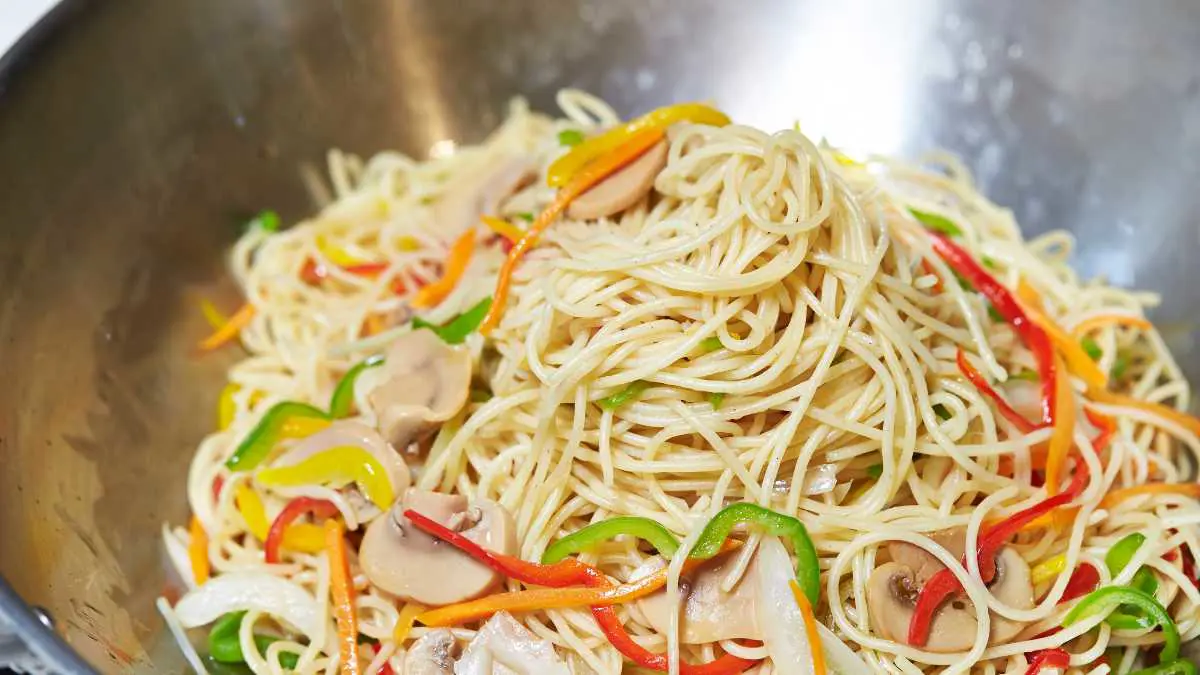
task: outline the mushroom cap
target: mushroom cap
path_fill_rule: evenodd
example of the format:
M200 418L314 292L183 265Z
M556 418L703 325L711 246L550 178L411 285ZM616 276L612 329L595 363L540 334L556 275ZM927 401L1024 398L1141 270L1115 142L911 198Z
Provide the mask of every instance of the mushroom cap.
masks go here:
M273 466L285 466L299 463L320 452L341 446L352 446L364 448L382 465L387 473L395 494L403 494L408 488L411 482L410 470L404 460L376 430L362 423L339 419L326 428L299 441L276 460Z
M876 568L868 581L867 596L871 622L875 632L887 639L907 645L907 635L920 587L916 582L915 572L909 567L892 561ZM927 642L923 649L931 652L944 653L966 651L974 644L978 624L973 605L955 598L935 612Z
M917 586L923 585L931 576L945 567L935 556L919 546L903 541L892 541L887 544L887 549L893 561L914 570ZM963 526L929 533L929 538L948 550L953 557L961 560L966 550L966 530Z
M466 230L479 224L481 215L496 213L503 200L526 184L536 179L538 166L530 156L524 155L494 157L478 170L469 172L448 184L434 206L432 215L440 233L450 238L457 237Z
M639 157L574 199L568 207L567 213L570 218L578 220L590 220L605 217L622 211L637 203L651 191L657 176L668 163L668 145L666 141L660 141Z
M447 629L436 629L427 633L417 640L407 651L404 663L403 675L454 675L455 656L458 646L452 632Z
M485 565L416 528L402 514L411 509L458 532L487 549L508 555L517 551L516 528L510 513L497 503L481 500L469 505L467 497L411 489L384 517L378 518L368 527L359 551L359 564L371 582L388 593L426 605L439 606L472 599L482 595L499 582L500 576Z
M378 385L369 393L368 400L375 413L381 433L397 448L404 448L419 440L443 422L454 416L467 402L473 365L470 354L465 348L449 346L430 330L416 330L399 337L389 349Z
M679 622L680 638L683 644L701 644L736 638L761 639L761 631L757 625L756 612L758 564L756 556L732 590L727 593L720 588L724 580L737 562L736 556L725 556L695 569L680 582L683 612ZM649 624L658 632L664 634L668 631L671 614L679 610L669 603L665 589L639 600L638 606ZM653 558L632 574L635 579L645 576L666 565L660 558Z
M1034 607L1034 592L1029 564L1014 550L1005 546L998 552L996 563L996 576L989 588L991 593L1003 604L1020 609L1029 609ZM992 612L989 644L1002 644L1010 641L1023 631L1028 623L1011 620Z

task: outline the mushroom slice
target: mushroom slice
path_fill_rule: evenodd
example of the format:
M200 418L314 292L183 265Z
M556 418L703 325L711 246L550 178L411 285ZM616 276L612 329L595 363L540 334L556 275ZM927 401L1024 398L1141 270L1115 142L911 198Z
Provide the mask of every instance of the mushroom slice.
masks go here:
M537 165L529 156L509 156L495 159L480 170L472 172L454 181L448 185L434 207L433 218L440 232L450 237L456 237L467 229L476 226L483 215L497 212L503 200L537 178Z
M550 642L536 636L506 612L499 612L486 622L471 641L454 667L454 675L495 675L499 673L513 673L517 675L571 675L571 671L558 655Z
M722 591L721 585L737 561L736 557L726 556L698 568L680 581L683 611L679 624L681 642L687 644L701 644L736 638L761 639L761 633L756 618L758 556L752 561L734 588L729 592ZM639 601L638 605L650 626L660 633L668 632L671 614L679 610L669 604L665 590L661 590ZM640 566L632 576L638 579L666 566L661 559L655 558Z
M637 203L651 191L657 176L667 164L668 154L668 144L662 140L638 158L573 200L569 206L567 212L569 217L578 220L599 219L622 211Z
M875 569L868 582L867 596L871 622L875 632L887 639L907 645L907 635L920 587L911 568L891 561ZM940 653L966 651L973 646L978 625L973 606L969 603L955 599L940 608L934 616L925 650Z
M397 339L389 349L378 386L369 393L368 400L377 417L377 423L383 435L394 447L403 449L420 440L439 425L457 414L467 402L472 371L472 359L466 348L449 346L430 330L416 330Z
M410 509L454 530L483 547L507 555L515 554L517 547L515 524L510 514L500 505L489 501L478 501L470 506L466 497L409 489L401 502L393 506L385 517L378 518L368 527L359 551L359 563L364 573L373 584L394 595L426 605L439 606L478 598L499 582L500 576L488 567L414 527L403 514Z
M1034 607L1034 592L1029 565L1015 550L1005 547L998 553L996 563L996 576L990 586L991 593L1003 604L1020 609L1029 609ZM995 645L1007 643L1017 636L1026 627L1026 623L1011 620L992 612L989 644Z
M417 640L406 653L403 671L404 675L454 675L454 665L457 643L451 631L447 629L437 629L427 633Z
M935 556L919 546L903 541L892 541L887 544L887 549L893 561L914 570L916 585L921 586L936 573L945 567ZM965 528L959 527L930 533L928 536L937 543L948 550L955 558L961 560L965 552Z
M318 453L338 447L350 446L361 447L371 454L384 467L396 495L403 494L410 484L411 476L408 466L402 458L375 429L358 422L340 420L334 422L328 427L301 440L277 459L272 466L286 466L299 463Z

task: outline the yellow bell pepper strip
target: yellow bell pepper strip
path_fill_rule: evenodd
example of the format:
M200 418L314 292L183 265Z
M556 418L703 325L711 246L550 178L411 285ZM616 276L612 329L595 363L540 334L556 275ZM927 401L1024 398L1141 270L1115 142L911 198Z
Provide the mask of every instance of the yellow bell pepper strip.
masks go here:
M1138 316L1119 314L1105 314L1091 317L1082 321L1073 328L1072 333L1076 338L1081 338L1088 333L1110 325L1124 326L1146 330L1154 328L1148 320Z
M558 562L571 555L596 548L599 544L623 535L633 537L650 543L661 555L669 557L673 556L679 545L678 539L660 523L649 518L633 516L619 516L593 523L557 540L547 548L542 557L542 563L549 564Z
M1110 508L1126 500L1137 496L1175 494L1200 499L1200 483L1183 483L1179 484L1151 483L1111 491L1101 500L1099 508Z
M499 324L503 314L514 270L526 252L534 246L541 235L566 209L573 200L606 178L638 158L664 138L664 131L661 127L651 126L632 133L618 145L582 170L560 189L556 197L546 209L541 212L508 254L499 272L494 297L494 301L481 327L481 332L486 335Z
M413 298L412 305L417 308L427 308L435 306L445 299L455 288L461 279L473 255L475 243L475 230L471 228L464 232L454 243L451 248L446 261L442 278L420 289Z
M1039 295L1033 287L1023 281L1018 285L1018 293L1023 301L1023 308L1031 321L1046 333L1065 361L1069 371L1083 380L1089 388L1095 387L1104 388L1107 383L1107 378L1077 340L1065 331L1043 312Z
M198 349L203 352L211 352L226 344L238 336L243 328L248 325L256 313L255 307L248 303L242 306L228 321L199 343Z
M236 405L233 399L234 394L241 388L238 385L231 383L225 386L218 398L217 413L217 419L218 429L223 430L228 429L234 419L236 412Z
M271 524L267 517L265 508L259 495L249 485L241 484L235 492L235 503L250 532L260 541L265 542L269 536ZM295 523L287 527L283 535L281 546L286 549L308 553L318 553L324 549L324 532L322 527L307 523Z
M813 675L827 675L827 671L821 638L810 602L798 583L793 579L789 581L792 592L800 609L805 628L805 632L812 652L813 668Z
M367 262L350 254L339 246L329 243L327 239L324 235L317 235L315 239L316 246L323 256L333 263L340 267L347 268L362 264Z
M1057 494L1060 489L1060 480L1073 444L1076 412L1074 393L1067 377L1058 377L1055 382L1054 409L1054 425L1048 446L1045 475L1045 487L1049 495ZM1054 358L1056 371L1061 373L1064 369L1062 358L1056 355Z
M380 365L385 361L381 355L374 355L354 365L345 373L336 386L331 397L329 408L330 417L337 419L346 417L351 413L354 402L354 388L359 376L366 370Z
M1180 635L1177 626L1165 608L1152 596L1138 589L1122 586L1107 586L1096 590L1086 596L1067 613L1062 622L1064 628L1076 622L1098 614L1108 614L1122 606L1135 608L1151 618L1156 624L1162 628L1164 641L1159 658L1159 663L1169 663L1178 659L1180 647Z
M343 675L359 675L360 671L357 648L358 627L355 605L355 592L351 576L343 525L339 520L325 520L326 552L330 570L330 588L337 630L339 649L339 672Z
M684 103L657 109L632 121L582 141L574 149L553 162L547 170L547 184L553 187L565 186L593 162L614 151L638 133L651 128L663 129L678 122L689 122L720 127L729 124L730 120L725 114L704 104Z
M206 321L212 329L217 330L227 323L229 319L215 305L212 301L207 298L201 298L199 302L200 310Z
M390 507L395 497L394 490L386 470L377 458L362 447L346 445L324 450L292 465L263 469L258 472L257 481L264 485L274 487L284 487L317 484L342 484L354 482L359 488L375 505L384 510Z
M210 577L210 568L208 556L208 537L199 519L193 514L189 524L189 541L187 550L193 578L198 586L204 584Z
M1035 586L1046 582L1062 573L1065 569L1067 560L1065 554L1059 554L1040 563L1032 568L1031 573L1031 581Z
M280 439L287 437L305 437L304 431L318 430L329 424L329 416L325 412L305 403L286 401L275 405L265 413L257 426L246 436L226 463L227 468L234 471L254 470L268 455Z
M1088 390L1088 397L1094 402L1107 405L1134 408L1168 420L1199 436L1200 436L1200 420L1193 416L1162 404L1144 401L1102 389Z
M278 563L282 560L280 550L284 543L287 532L291 529L293 521L305 514L310 512L316 517L331 519L340 514L336 505L327 500L304 497L292 499L280 512L270 526L264 544L264 558L266 563Z
M517 243L524 235L524 230L506 220L500 218L484 215L481 219L487 227L497 234L513 244Z
M402 645L407 639L415 623L417 616L427 611L428 608L418 603L410 602L404 605L399 614L393 633L393 641L398 645Z

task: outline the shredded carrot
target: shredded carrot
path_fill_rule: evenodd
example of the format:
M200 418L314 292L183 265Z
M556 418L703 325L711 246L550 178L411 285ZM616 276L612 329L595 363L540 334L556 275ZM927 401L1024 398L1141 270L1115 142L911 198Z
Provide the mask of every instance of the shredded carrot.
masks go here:
M205 353L217 349L237 337L241 331L255 316L256 311L253 305L246 303L224 324L201 342L197 347Z
M938 294L942 293L944 289L944 285L940 277L930 261L926 258L922 258L921 262L921 266L924 273L931 275L935 278L935 282L932 288L934 294Z
M218 330L230 320L218 309L212 301L207 298L201 298L199 302L200 309L205 319L213 330Z
M1100 502L1100 508L1109 508L1129 498L1146 495L1176 494L1200 499L1200 483L1178 483L1174 484L1162 483L1149 483L1120 489L1109 492Z
M1055 382L1055 398L1054 425L1048 446L1045 475L1045 486L1049 495L1056 495L1060 490L1059 482L1070 451L1073 445L1076 411L1074 392L1067 378L1060 375ZM1055 355L1055 368L1060 373L1064 371L1062 358Z
M475 230L472 228L460 235L451 248L446 261L444 274L442 278L424 287L416 293L412 301L413 306L419 308L428 308L438 304L448 296L455 288L464 274L474 251L475 237Z
M414 625L417 616L427 611L426 607L418 603L408 602L400 612L393 633L393 640L398 645L402 645L408 637Z
M1194 434L1200 437L1200 419L1163 404L1139 400L1128 396L1111 392L1104 389L1089 389L1088 396L1096 403L1124 407L1135 408L1170 421L1180 426Z
M499 324L504 311L513 272L525 253L534 246L541 235L566 209L573 200L618 170L635 160L664 138L666 130L657 126L651 126L632 133L625 141L610 152L595 159L576 174L558 193L556 197L546 209L540 213L509 253L499 272L493 303L480 328L480 332L486 335Z
M792 579L789 583L793 594L799 606L804 623L806 633L812 653L813 663L813 675L827 675L827 672L823 647L811 604L796 580Z
M524 236L524 231L520 228L506 220L499 218L485 215L481 217L484 224L497 234L515 244Z
M1082 321L1073 328L1072 333L1076 338L1080 338L1092 331L1111 325L1132 327L1147 330L1152 329L1152 324L1144 318L1131 315L1115 314L1105 314L1091 317Z
M209 579L210 573L208 554L208 537L199 519L193 514L189 524L189 536L188 553L192 574L196 584L202 585Z
M460 624L488 617L500 611L518 612L582 606L607 606L626 603L648 596L664 586L667 580L668 568L664 567L644 577L616 586L594 587L544 588L501 593L428 611L417 616L416 620L425 626L440 627ZM700 559L688 559L683 566L684 573L708 561ZM723 545L721 551L726 552L740 547L740 542L730 540Z
M350 572L343 525L339 520L332 519L325 521L325 538L327 559L330 567L330 586L338 636L340 665L340 674L345 675L358 675L360 671L357 649L357 640L358 634L353 581Z

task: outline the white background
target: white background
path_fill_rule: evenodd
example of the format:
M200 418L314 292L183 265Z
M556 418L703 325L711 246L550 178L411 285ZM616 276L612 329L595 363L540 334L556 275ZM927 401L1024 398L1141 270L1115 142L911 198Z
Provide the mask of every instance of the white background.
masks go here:
M0 53L6 51L17 38L54 4L55 0L0 0Z

